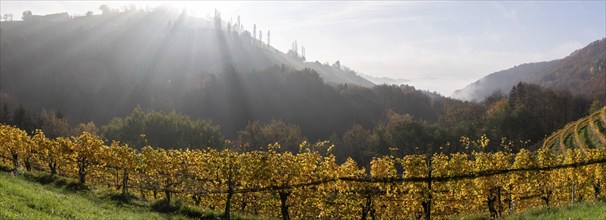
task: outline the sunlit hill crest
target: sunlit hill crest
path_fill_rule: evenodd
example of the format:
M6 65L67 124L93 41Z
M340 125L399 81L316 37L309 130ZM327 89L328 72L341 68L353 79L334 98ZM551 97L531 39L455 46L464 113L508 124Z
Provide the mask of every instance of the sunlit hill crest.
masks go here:
M29 14L24 16L24 21L1 22L2 48L2 94L4 104L8 104L13 108L20 104L32 109L50 109L63 112L75 121L93 121L104 124L113 117L126 114L138 105L146 109L184 112L196 118L207 118L220 122L225 133L233 133L251 119L270 120L274 118L288 119L295 117L286 109L293 108L304 109L312 104L316 108L331 108L308 103L310 92L338 94L326 86L346 84L367 87L375 85L338 63L306 62L304 49L293 40L293 48L285 53L277 50L271 46L271 30L261 30L260 26L237 18L228 20L221 17L219 10L211 19L190 16L186 12L162 7L146 10L128 10L120 12L102 8L103 14L71 17L63 13L43 16ZM331 103L340 109L354 109L354 104L331 100L332 95L326 95L321 103ZM309 128L314 131L325 134L332 127ZM310 76L289 75L293 71L301 71ZM300 83L300 89L281 82ZM273 112L262 110L274 106L281 106ZM315 83L315 76L328 85ZM330 120L340 121L347 120L334 116ZM318 112L307 110L307 114L314 115ZM303 125L305 120L294 121ZM349 125L342 124L340 131ZM319 85L320 89L308 85Z
M238 70L259 70L275 65L283 65L294 69L313 68L327 83L338 84L346 83L372 87L372 83L356 75L354 71L334 65L323 65L318 62L305 62L304 49L293 43L294 48L284 54L271 46L271 31L250 22L246 24L238 18L223 19L217 10L213 18L201 18L188 15L185 10L177 10L167 7L158 7L152 10L127 10L123 12L113 11L102 6L103 15L88 15L71 19L64 13L42 16L36 15L24 16L27 25L4 23L2 29L11 30L18 29L22 36L14 36L10 33L6 33L7 40L16 41L22 40L38 42L25 51L40 53L57 45L62 45L61 50L53 50L54 60L77 60L82 56L90 56L98 61L94 64L80 63L85 68L92 68L96 65L101 65L111 69L119 69L122 75L133 75L148 74L157 79L173 78L177 75L181 77L190 77L195 74L206 73L214 74L222 72L224 65L232 65ZM49 38L37 39L44 36Z

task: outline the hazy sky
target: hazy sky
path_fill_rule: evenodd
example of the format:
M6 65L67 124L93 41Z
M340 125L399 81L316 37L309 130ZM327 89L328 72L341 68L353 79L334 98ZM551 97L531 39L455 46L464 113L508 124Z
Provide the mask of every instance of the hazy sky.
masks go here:
M606 0L569 2L553 1L528 2L524 1L504 2L458 2L395 1L379 2L342 1L330 2L197 2L170 2L173 6L187 9L193 16L210 17L216 7L226 21L239 15L246 30L251 30L254 23L265 33L271 29L272 45L283 52L290 49L292 41L297 40L299 45L305 46L308 61L333 62L340 60L341 64L368 75L407 79L409 84L421 89L434 90L444 95L448 95L487 74L512 67L519 64L563 58L575 50L606 36ZM104 3L118 9L128 4L156 6L164 3L139 1L129 2L110 1L106 2L55 2L13 1L1 0L0 5L0 14L11 13L18 19L24 10L30 10L35 14L67 12L71 15L83 15L89 10L99 15L99 6Z

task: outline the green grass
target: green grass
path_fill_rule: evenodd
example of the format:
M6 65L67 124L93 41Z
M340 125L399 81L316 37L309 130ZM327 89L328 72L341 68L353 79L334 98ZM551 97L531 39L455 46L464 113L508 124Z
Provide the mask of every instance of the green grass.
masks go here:
M133 199L126 202L118 196L118 191L92 189L88 190L80 190L71 180L63 178L51 179L45 174L24 173L16 176L4 171L0 171L0 219L217 219L219 214L194 208L183 207L175 213L161 213L151 210L151 202ZM534 209L505 218L511 220L554 219L564 219L568 220L583 219L606 219L606 201L592 203L580 203L573 206L540 208ZM485 216L471 215L452 219L489 219ZM236 219L249 219L250 217L235 216Z
M122 202L117 193L106 190L99 190L95 189L87 190L77 189L71 181L64 178L52 179L47 176L26 173L15 176L4 171L0 171L0 219L122 219L191 219L181 214L168 214L151 211L149 202L134 199L127 202ZM197 218L215 218L212 213L210 216L197 216ZM194 213L203 213L199 210Z
M590 220L597 219L601 220L606 219L606 204L605 200L600 202L592 203L586 202L564 207L547 207L532 209L528 211L509 216L503 219L510 220L580 220ZM471 215L470 216L456 217L452 219L479 220L489 219L487 216Z
M530 210L530 211L511 216L505 219L513 220L548 219L585 220L583 219L606 219L606 202L602 202L590 203L583 203L577 204L573 206L567 206L559 208L555 207L541 208Z

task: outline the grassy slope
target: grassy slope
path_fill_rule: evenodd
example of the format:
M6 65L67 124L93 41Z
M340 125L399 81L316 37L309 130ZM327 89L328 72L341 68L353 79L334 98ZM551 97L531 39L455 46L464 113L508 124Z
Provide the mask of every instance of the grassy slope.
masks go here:
M511 216L505 219L515 220L536 219L567 219L565 220L574 219L606 219L606 202L598 202L594 204L590 203L583 203L572 206L568 206L560 208L554 207L534 209L526 212Z
M93 190L84 191L70 190L68 186L57 187L55 183L45 185L35 182L27 180L22 177L17 177L5 172L0 172L0 219L188 219L183 216L164 214L150 211L149 206L141 204L123 204L117 201L111 199L111 194L105 191Z
M588 220L599 219L601 220L606 219L606 204L605 200L600 202L592 203L580 203L573 206L557 207L546 207L533 209L520 213L505 217L506 220L561 220ZM470 216L456 217L451 219L479 220L488 220L487 216L471 215Z

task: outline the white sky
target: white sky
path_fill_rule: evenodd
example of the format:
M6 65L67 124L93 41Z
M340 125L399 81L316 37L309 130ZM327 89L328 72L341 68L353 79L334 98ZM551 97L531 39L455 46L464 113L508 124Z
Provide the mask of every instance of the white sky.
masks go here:
M285 53L290 48L293 41L297 40L299 46L305 46L307 60L334 63L337 59L344 65L365 74L410 80L409 84L421 89L436 91L446 96L485 75L524 63L550 60L564 57L577 49L606 36L606 1L562 2L558 1L522 2L450 2L405 1L369 2L354 1L316 2L260 2L209 2L188 1L184 2L169 2L173 6L186 9L194 16L210 17L216 7L221 13L224 20L240 16L245 29L252 30L253 23L266 34L267 29L271 30L272 45ZM82 15L89 11L100 14L99 5L104 4L121 9L124 5L133 4L142 7L148 5L153 7L165 3L159 2L137 1L126 2L116 1L53 2L17 1L1 0L0 5L0 14L11 13L19 19L22 11L30 10L35 14L67 12L71 15Z

